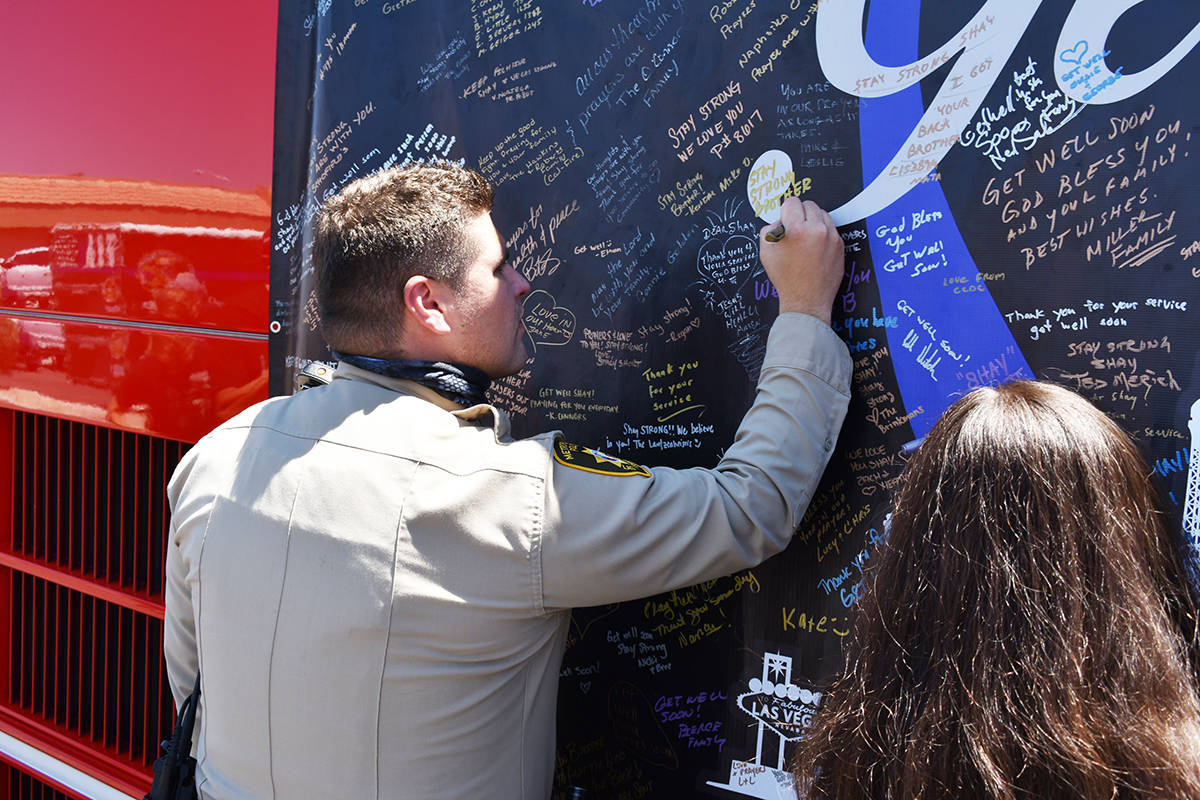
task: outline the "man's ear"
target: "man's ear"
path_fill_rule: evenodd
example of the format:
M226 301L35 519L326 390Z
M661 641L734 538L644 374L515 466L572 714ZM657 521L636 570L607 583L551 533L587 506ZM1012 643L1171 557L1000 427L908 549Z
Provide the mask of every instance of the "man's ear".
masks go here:
M406 309L411 318L424 329L436 334L447 334L451 332L451 327L445 313L450 296L448 288L441 282L423 275L414 275L408 279L404 287L403 298Z

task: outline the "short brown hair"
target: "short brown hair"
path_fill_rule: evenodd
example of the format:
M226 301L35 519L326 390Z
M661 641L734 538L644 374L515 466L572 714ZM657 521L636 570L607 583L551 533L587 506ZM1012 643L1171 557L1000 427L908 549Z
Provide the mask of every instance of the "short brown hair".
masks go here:
M1198 697L1196 610L1175 544L1165 529L1148 469L1130 438L1098 409L1070 390L1032 381L974 391L948 408L903 473L886 544L866 577L843 668L793 761L811 798L1169 798L1200 798L1200 701Z
M476 257L475 246L463 234L468 223L491 210L494 197L490 183L475 170L448 162L435 161L383 170L351 182L325 203L315 220L313 254L317 277L317 297L324 337L332 351L389 358L398 355L403 319L403 288L410 277L422 274L458 289L464 267Z

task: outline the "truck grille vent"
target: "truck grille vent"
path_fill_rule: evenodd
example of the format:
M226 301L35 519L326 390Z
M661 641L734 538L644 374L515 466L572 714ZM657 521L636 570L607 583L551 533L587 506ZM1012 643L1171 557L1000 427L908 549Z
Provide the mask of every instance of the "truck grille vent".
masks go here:
M149 786L149 767L159 755L159 743L170 735L175 712L162 660L164 548L170 524L165 484L189 444L19 411L0 411L0 454L8 443L13 460L0 466L0 486L9 468L14 489L8 509L0 497L0 519L11 519L10 536L0 530L0 596L10 598L9 631L0 631L0 646L9 652L8 681L0 680L0 718L71 761L92 763L109 779L122 780L128 793L140 795ZM33 792L13 797L51 797Z

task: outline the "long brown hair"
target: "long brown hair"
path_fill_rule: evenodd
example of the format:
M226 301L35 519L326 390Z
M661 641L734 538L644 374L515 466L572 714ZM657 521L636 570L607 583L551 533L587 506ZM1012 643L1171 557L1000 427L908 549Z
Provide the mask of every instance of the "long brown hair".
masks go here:
M815 798L1200 798L1200 713L1196 611L1177 552L1166 532L1145 463L1128 437L1097 408L1067 389L1032 381L973 391L948 409L914 456L899 487L887 542L868 575L845 656L843 673L828 690L825 705L793 759L803 790Z

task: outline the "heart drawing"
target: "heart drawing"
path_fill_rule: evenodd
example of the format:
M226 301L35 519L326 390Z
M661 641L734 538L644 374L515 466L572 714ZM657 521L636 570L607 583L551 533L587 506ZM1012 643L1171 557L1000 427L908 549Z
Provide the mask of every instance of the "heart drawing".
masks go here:
M724 239L710 239L701 247L697 257L697 270L727 298L737 294L748 278L761 270L758 258L758 245L757 241L743 234L735 234Z
M1063 50L1059 55L1060 60L1068 63L1081 64L1085 55L1089 49L1087 41L1078 41L1072 48Z
M523 307L523 319L526 329L535 351L539 345L554 346L562 346L572 340L576 329L576 318L573 312L565 307L557 305L554 296L543 290L537 290L530 293L525 299Z

